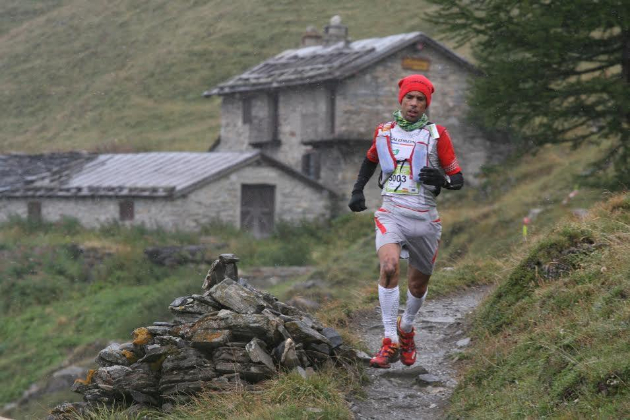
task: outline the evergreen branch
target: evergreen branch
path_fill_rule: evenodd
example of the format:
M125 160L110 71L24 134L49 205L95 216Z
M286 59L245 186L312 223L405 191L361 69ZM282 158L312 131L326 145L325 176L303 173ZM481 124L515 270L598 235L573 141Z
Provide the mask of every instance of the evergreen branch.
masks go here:
M557 72L554 76L561 77L578 76L588 74L595 72L604 70L618 65L618 63L611 63L607 62L606 64L596 67L588 69L577 71L578 70L563 72Z

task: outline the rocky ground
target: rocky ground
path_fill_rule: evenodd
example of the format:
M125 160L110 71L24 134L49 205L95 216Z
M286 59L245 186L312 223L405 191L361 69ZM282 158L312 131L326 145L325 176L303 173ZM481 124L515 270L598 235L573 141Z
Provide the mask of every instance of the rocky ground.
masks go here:
M465 293L449 297L432 299L430 295L416 318L416 344L418 348L418 361L413 367L406 367L399 362L393 365L391 369L377 369L367 368L370 382L365 389L366 394L364 398L356 398L350 403L356 419L383 419L426 420L443 418L451 394L457 383L456 372L454 365L457 353L463 351L470 342L467 332L470 315L486 294L489 288L468 288ZM380 310L377 306L373 311L358 319L358 325L371 352L376 352L380 346L383 332L380 317Z

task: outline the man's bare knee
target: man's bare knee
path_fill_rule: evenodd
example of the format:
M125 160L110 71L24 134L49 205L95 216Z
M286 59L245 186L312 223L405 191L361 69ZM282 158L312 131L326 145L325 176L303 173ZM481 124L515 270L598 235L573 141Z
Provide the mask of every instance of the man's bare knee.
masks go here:
M408 286L409 290L414 297L419 298L423 296L426 292L429 282L431 275L424 274L415 268L411 267L409 271Z
M398 272L398 266L397 262L393 259L388 258L383 261L381 265L381 274L385 284L385 287L389 287L391 285L395 285L397 280Z
M428 286L428 282L421 284L409 284L409 290L412 295L417 298L421 298L426 293Z

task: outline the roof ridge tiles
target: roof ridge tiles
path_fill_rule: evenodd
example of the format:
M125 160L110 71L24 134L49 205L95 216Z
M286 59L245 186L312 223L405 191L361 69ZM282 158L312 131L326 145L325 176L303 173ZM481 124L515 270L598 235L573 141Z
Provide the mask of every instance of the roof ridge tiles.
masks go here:
M350 76L412 44L421 40L466 67L473 72L479 73L475 66L462 57L439 42L419 31L380 37L376 37L353 41L347 44L341 42L328 46L319 45L286 50L258 64L239 75L235 76L205 92L203 96L224 95L234 93L277 88L324 82L330 80L340 80ZM311 69L317 65L319 72L314 75Z

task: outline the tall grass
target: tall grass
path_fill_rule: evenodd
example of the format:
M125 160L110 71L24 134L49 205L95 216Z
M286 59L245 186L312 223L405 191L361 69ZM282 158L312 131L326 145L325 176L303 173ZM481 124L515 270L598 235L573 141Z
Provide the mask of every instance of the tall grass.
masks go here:
M274 231L270 237L262 239L257 239L244 232L240 232L232 226L215 223L204 227L201 231L202 234L215 236L227 239L223 249L241 256L246 256L241 263L244 267L253 266L291 266L310 265L314 263L314 250L330 239L330 231L326 222L317 222L304 221L295 223L280 222L276 224Z
M190 404L178 407L173 413L161 416L165 419L229 419L236 418L246 420L307 419L350 419L354 418L343 396L347 392L358 385L351 375L341 373L335 369L330 367L315 374L308 379L304 379L296 372L282 374L276 379L267 382L260 393L238 392L223 395L211 394L203 395Z
M627 356L630 351L630 308L628 301L630 292L630 195L622 194L597 207L586 220L566 222L555 228L548 237L540 237L477 314L474 335L476 343L466 364L466 373L453 399L451 418L628 418L630 414L630 363Z

